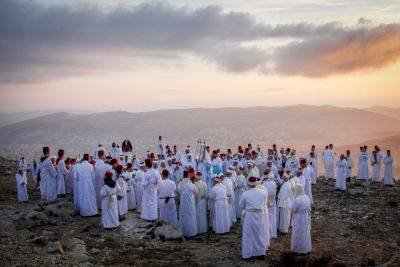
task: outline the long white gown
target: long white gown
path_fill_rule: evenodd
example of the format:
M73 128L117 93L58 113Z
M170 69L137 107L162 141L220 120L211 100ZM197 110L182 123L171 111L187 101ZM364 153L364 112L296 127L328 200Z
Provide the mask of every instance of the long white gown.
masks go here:
M230 227L234 226L233 225L236 221L236 212L234 213L233 214L234 210L233 208L235 204L234 197L235 197L233 187L232 181L228 178L224 178L222 182L222 184L226 187L227 191L228 202L229 208L229 215L231 219Z
M185 237L191 237L197 235L197 226L196 209L195 202L196 190L194 185L188 178L184 178L181 182L178 187L178 191L180 196L179 222L180 227Z
M347 163L345 159L337 161L336 166L336 180L335 187L338 189L342 190L346 190L346 183Z
M128 210L131 210L136 209L137 202L134 188L135 184L135 183L130 172L125 172L124 175L127 180L126 182L127 186L127 202Z
M175 182L169 179L165 179L160 182L158 193L159 200L159 204L160 220L168 222L176 225L179 226L177 215L176 207L175 198L176 187Z
M200 180L200 181L195 182L196 196L196 210L197 230L198 234L206 233L208 229L207 214L207 204L206 200L207 192L207 185L204 181Z
M305 193L309 196L311 203L313 203L312 190L312 171L310 166L306 166L303 170L302 173L303 178L304 176L305 182L304 187Z
M394 184L393 179L393 157L392 156L386 157L385 156L384 162L383 160L385 168L384 169L384 184L387 185L392 185Z
M100 192L102 208L102 224L104 228L114 228L119 226L118 206L117 201L117 196L119 189L120 189L118 184L116 184L114 188L110 187L107 185L103 185L103 186Z
M346 173L346 178L352 178L353 175L352 170L354 166L353 161L351 157L348 157L346 160L347 164Z
M246 183L247 183L246 179L243 175L239 175L238 177L237 175L237 186L235 190L235 194L236 214L236 218L239 219L240 219L242 214L242 210L239 203L241 196L246 190Z
M93 165L87 161L83 161L80 165L78 170L79 188L79 198L80 216L93 216L98 214L96 195L94 185L95 174Z
M143 189L142 201L141 210L141 218L150 221L157 220L158 216L158 204L157 189L161 181L161 177L160 173L156 170L151 168L145 172L142 183Z
M40 168L40 174L41 180L40 185L42 194L44 195L41 197L48 201L51 201L56 199L58 190L57 189L57 184L56 179L57 173L56 169L51 160L49 156L48 158L43 161Z
M326 170L325 178L328 179L334 179L335 177L335 157L334 152L330 149L328 149L324 151L324 162Z
M75 209L79 210L79 188L79 175L78 175L80 163L75 163L77 164L72 165L71 170L71 174L73 182L73 196L74 194L73 201Z
M212 225L213 231L217 234L221 234L228 233L230 229L230 224L231 220L229 214L229 207L227 199L227 195L225 186L220 183L218 183L212 187L210 194L211 211L210 212L210 224Z
M118 195L121 198L119 199L118 200L118 211L120 216L124 216L125 215L128 213L128 209L127 190L127 184L125 180L123 175L122 174L118 176L117 181L116 181L120 188L120 192L119 190Z
M17 187L18 198L18 202L24 202L30 200L28 199L27 186L27 178L25 173L24 171L22 175L18 173L15 175Z
M297 253L306 253L311 252L312 247L311 246L311 240L310 229L311 227L309 223L309 212L311 208L309 197L305 194L304 194L297 197L293 202L290 209L293 215L292 227L291 246L291 251Z
M288 181L283 183L280 190L278 194L278 200L277 205L279 214L278 219L278 228L279 232L284 233L288 233L289 226L290 222L290 210L291 202L290 198L292 194L292 191L290 181Z
M369 175L368 166L368 153L364 152L360 152L359 155L358 173L358 175L357 179L362 180L368 180Z
M104 183L104 178L105 174L107 171L112 169L111 165L110 165L106 163L101 159L98 159L95 164L94 166L95 172L95 185L96 197L97 203L99 208L102 208L102 205L100 205L102 201L100 195L100 191L102 190Z
M371 178L373 182L382 182L382 174L381 169L383 158L382 154L379 151L376 156L376 162L372 167L372 176ZM371 164L374 160L374 158L372 155L371 158Z
M277 237L277 224L276 219L277 221L276 206L276 192L277 186L274 180L269 179L265 181L264 181L262 185L268 190L268 202L267 202L269 221L269 238L272 239Z
M65 176L68 172L65 163L63 159L61 159L58 163L56 168L57 172L56 180L57 186L57 191L58 195L65 195L66 193Z
M243 209L244 214L243 218L242 239L242 258L245 259L252 257L265 255L268 249L268 245L269 239L267 235L265 230L265 226L267 223L265 213L264 213L267 200L267 192L257 188L252 188L242 194L240 201L241 208Z
M135 175L134 180L134 185L136 200L137 204L136 206L138 211L141 211L142 202L143 190L143 183L144 173L142 170L138 170Z

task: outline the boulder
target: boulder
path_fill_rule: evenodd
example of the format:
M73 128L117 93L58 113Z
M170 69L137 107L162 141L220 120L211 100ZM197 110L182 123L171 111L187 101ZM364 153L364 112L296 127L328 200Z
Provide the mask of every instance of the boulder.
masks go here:
M64 252L64 251L61 245L60 241L56 241L54 242L50 242L45 248L45 252L50 253L58 253L63 254Z
M64 200L65 201L60 201L50 204L46 206L44 211L48 216L61 217L67 217L72 216L70 215L74 213L74 207L72 203L72 202Z
M161 226L157 226L154 231L154 235L157 237L159 237L163 240L178 240L183 239L183 234L180 228L177 226L173 224L164 222Z

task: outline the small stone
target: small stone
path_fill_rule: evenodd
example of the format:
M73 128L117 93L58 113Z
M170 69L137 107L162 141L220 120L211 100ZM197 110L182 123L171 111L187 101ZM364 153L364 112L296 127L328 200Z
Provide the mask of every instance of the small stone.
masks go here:
M51 242L47 245L46 249L45 249L47 253L58 253L63 254L64 252L64 251L61 245L60 241L54 241L56 242Z
M91 254L96 254L100 252L100 250L96 248L92 248L90 251Z
M35 238L34 238L28 241L31 243L34 243L39 245L44 246L48 244L49 240L47 236L39 236Z

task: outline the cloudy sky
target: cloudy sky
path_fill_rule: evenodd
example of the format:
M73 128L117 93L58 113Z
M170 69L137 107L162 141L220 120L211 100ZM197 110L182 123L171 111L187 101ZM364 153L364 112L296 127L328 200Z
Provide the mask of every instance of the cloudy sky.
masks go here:
M32 1L0 0L0 112L55 109L72 109L101 111L116 110L143 111L170 108L309 104L363 107L377 105L400 106L400 2L396 0L371 1L367 0L291 0L269 1L265 0L167 1L56 1L36 0Z

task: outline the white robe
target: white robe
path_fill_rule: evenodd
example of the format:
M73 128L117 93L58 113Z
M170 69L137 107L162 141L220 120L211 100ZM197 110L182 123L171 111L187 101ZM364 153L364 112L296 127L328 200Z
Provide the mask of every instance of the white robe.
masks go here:
M72 165L71 170L71 177L74 182L73 191L73 196L74 194L73 201L74 205L77 210L79 210L79 177L78 173L80 165L80 163L75 163L77 164Z
M385 157L384 162L383 160L385 168L384 169L384 184L387 185L392 185L394 184L393 179L393 157L392 156L388 157Z
M247 183L246 179L243 175L239 175L238 177L237 175L237 186L235 190L235 195L236 213L236 218L239 219L241 218L242 213L242 209L239 202L242 194L246 191L246 183Z
M229 216L231 219L230 227L234 226L233 225L236 221L236 212L234 212L233 207L235 206L234 195L235 197L234 192L232 182L229 178L224 178L224 181L223 179L222 184L226 187L227 191L228 202L229 206Z
M267 205L268 209L269 225L269 237L270 239L277 238L277 224L276 203L276 192L277 186L274 180L269 179L265 181L264 181L262 185L268 190L268 200Z
M347 163L345 159L337 161L336 166L336 182L335 187L338 189L342 190L346 190L346 181L347 175L346 177L347 171Z
M303 194L294 200L291 206L291 212L293 217L292 226L291 247L291 251L297 253L306 253L311 252L311 240L310 229L311 227L309 221L309 212L311 208L310 205L310 201L307 195Z
M125 180L123 175L119 175L119 176L116 181L120 188L120 190L118 193L118 197L121 199L118 199L118 211L120 216L123 216L127 214L128 213L128 209L127 190L127 184Z
M95 174L93 165L87 161L83 161L80 165L78 170L79 188L79 198L80 216L93 216L98 214L98 210L97 206L96 195L94 185Z
M65 180L65 185L66 193L69 194L73 194L74 188L74 182L73 177L71 171L73 170L69 169L64 178Z
M157 189L161 180L161 176L157 170L151 168L147 169L144 175L142 183L143 189L142 201L141 210L141 218L150 221L157 220L158 216L158 204Z
M326 173L325 176L326 179L334 179L335 177L335 157L334 152L330 149L328 149L324 151L324 161Z
M57 184L56 179L57 173L56 169L51 160L49 156L48 158L43 161L41 165L40 172L41 181L40 184L42 195L43 193L42 198L43 198L48 201L51 201L56 199L58 190L57 189Z
M144 173L142 170L138 170L135 175L134 180L134 185L136 200L137 204L136 206L138 211L141 211L142 202L143 190L143 183Z
M18 173L16 174L15 178L16 178L18 202L24 202L30 200L28 199L27 186L27 178L25 173L24 171L22 175Z
M185 237L191 237L197 235L197 226L196 209L195 202L196 190L194 185L188 178L184 178L181 182L178 187L178 191L180 196L179 222L180 227Z
M65 176L68 172L65 163L63 159L61 159L58 163L56 168L57 172L56 180L57 186L57 194L60 195L65 195L66 193Z
M267 192L257 188L252 188L242 194L240 201L241 208L242 208L244 213L242 233L242 258L245 259L256 256L260 256L265 255L268 248L269 239L265 230L265 226L267 223L265 213L264 213L267 200Z
M104 183L104 176L107 171L112 169L111 165L108 164L103 161L104 160L98 159L95 164L94 166L95 172L95 184L96 198L99 209L100 207L101 209L102 205L100 205L102 201L100 195L100 191L102 190Z
M136 209L136 197L134 187L134 181L132 177L132 173L128 172L125 172L124 175L127 180L126 182L127 186L127 200L128 210L131 210Z
M346 178L351 178L353 175L352 171L353 167L354 166L353 161L351 157L348 157L346 161L347 163L346 174Z
M304 168L302 172L302 176L304 177L305 181L304 187L305 193L309 196L311 203L313 203L312 190L312 171L310 166L308 166Z
M211 205L210 218L210 224L212 225L213 231L217 234L223 234L229 232L231 220L229 214L229 207L227 199L227 190L225 186L220 183L215 184L210 191L210 201Z
M312 157L311 159L310 155L307 159L310 164L311 172L311 176L312 184L316 184L318 175L317 161L316 154L313 159Z
M291 199L292 191L290 181L288 181L283 183L278 194L278 197L277 206L279 210L278 223L278 228L279 232L284 233L288 233L289 226L290 222L290 210L291 202L290 197Z
M104 228L114 228L119 226L118 207L117 200L117 196L118 192L120 189L118 184L116 184L114 188L112 188L104 184L100 192L101 201L102 209L102 224Z
M196 212L197 230L198 234L206 233L208 229L207 216L207 204L206 200L207 192L207 185L204 181L200 180L200 181L195 182L196 196Z
M368 175L369 177L368 171L368 153L364 152L360 152L359 155L358 173L358 175L357 179L362 180L368 180Z
M383 158L382 154L380 151L376 156L376 162L373 166L372 164L372 177L371 177L373 182L382 182L382 174L381 169ZM371 157L371 164L374 160L374 158L372 154Z
M159 204L160 220L168 222L176 225L179 226L177 215L175 199L176 186L174 182L173 181L169 179L165 179L160 182L159 188L158 190ZM166 199L169 198L168 200Z

